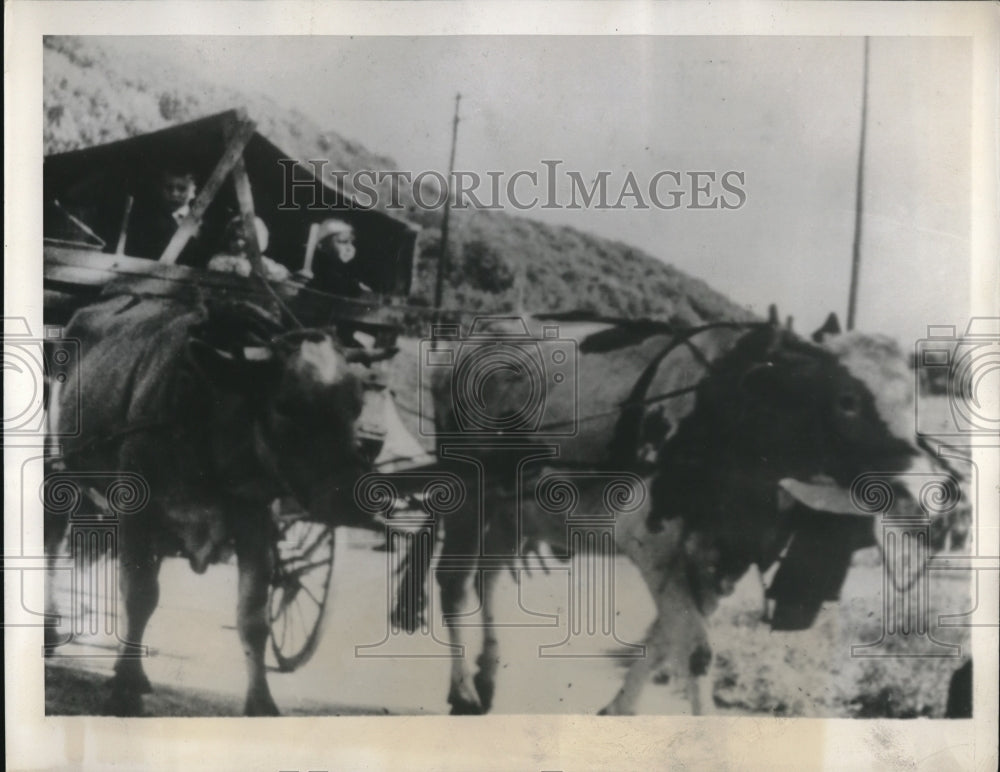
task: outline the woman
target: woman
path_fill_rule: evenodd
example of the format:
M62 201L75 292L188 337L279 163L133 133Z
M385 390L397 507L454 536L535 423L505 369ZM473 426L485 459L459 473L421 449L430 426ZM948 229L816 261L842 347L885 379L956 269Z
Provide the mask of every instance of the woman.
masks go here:
M321 223L318 227L315 250L311 262L312 281L309 286L322 291L346 297L356 298L373 291L361 279L355 243L355 233L352 225L341 219L331 218Z

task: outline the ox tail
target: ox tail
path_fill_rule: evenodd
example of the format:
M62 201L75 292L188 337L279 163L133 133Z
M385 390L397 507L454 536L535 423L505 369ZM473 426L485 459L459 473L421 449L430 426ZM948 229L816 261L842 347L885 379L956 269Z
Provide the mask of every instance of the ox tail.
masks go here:
M428 586L431 573L431 563L438 536L438 525L436 521L430 528L405 539L397 540L395 545L390 544L390 550L394 545L397 549L397 558L398 562L395 573L397 579L394 605L390 614L390 624L411 634L427 623Z

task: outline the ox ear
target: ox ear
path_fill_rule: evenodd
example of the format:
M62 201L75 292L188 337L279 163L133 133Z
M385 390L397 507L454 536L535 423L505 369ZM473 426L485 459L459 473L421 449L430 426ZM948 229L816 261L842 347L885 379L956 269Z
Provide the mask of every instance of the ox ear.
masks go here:
M350 363L360 363L369 366L374 363L388 359L395 355L399 349L395 347L387 347L389 348L367 349L355 348L345 349L343 352L346 360Z
M811 337L814 343L822 344L827 336L835 336L841 334L842 330L836 313L831 312L826 319L823 325L814 332Z
M190 356L196 367L215 385L230 391L247 391L255 389L269 381L262 377L274 371L276 359L272 350L265 346L249 346L234 352L217 348L201 340L193 339L189 344Z
M773 327L777 328L780 323L778 310L776 304L770 304L768 311L768 323Z

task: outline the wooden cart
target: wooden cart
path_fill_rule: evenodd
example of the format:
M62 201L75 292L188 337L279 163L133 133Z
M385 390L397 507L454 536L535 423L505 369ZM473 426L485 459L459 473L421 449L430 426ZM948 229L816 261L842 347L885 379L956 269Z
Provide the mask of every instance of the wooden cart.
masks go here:
M348 322L352 328L372 334L383 345L392 343L400 328L401 304L410 292L418 227L379 211L358 206L344 190L314 174L317 167L293 160L256 131L255 124L239 109L185 124L116 142L46 157L44 169L45 222L44 269L44 316L46 325L64 325L76 310L108 292L175 297L193 293L214 298L248 299L268 305L303 326L316 327ZM278 535L270 606L272 652L280 670L292 670L306 662L315 650L328 604L334 557L334 527L311 520L294 505L276 503L274 509ZM168 163L189 169L199 181L197 195L157 260L128 254L129 230L135 226L134 203L158 165ZM308 282L318 223L332 216L349 222L356 235L360 268L372 292L361 299L344 297L311 288ZM249 277L206 270L203 265L185 264L184 250L192 238L216 235L236 214L243 220L247 257L255 270ZM261 217L270 231L271 256L295 274L295 281L267 281L253 218Z

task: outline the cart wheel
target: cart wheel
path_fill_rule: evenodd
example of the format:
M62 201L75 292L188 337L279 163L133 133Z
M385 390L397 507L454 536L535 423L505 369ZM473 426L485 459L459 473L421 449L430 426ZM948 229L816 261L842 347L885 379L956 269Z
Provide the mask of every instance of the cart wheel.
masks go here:
M269 599L269 617L271 648L280 672L291 672L309 660L318 645L325 613L333 571L335 538L333 527L300 519L280 518L276 550L277 554Z

